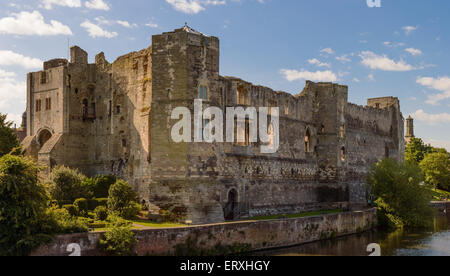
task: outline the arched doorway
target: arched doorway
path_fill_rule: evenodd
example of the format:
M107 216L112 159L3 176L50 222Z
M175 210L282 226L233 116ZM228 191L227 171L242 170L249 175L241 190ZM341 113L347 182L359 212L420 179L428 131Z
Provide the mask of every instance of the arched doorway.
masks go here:
M238 194L236 190L235 189L231 189L228 193L228 201L224 210L224 214L225 220L234 220L236 217L236 210L238 199Z
M42 148L44 145L52 136L51 132L48 130L45 129L41 131L38 137L39 146Z

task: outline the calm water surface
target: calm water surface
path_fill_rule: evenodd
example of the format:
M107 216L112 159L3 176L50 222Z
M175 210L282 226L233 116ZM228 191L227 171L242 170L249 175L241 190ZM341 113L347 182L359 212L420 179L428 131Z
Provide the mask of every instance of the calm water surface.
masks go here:
M450 256L450 215L436 217L434 221L434 228L427 231L408 231L398 230L394 232L372 231L361 234L344 237L333 240L317 242L289 248L260 252L255 255L263 256L306 256L311 255L334 256L367 256L371 253L366 252L367 246L372 243L378 243L381 247L381 256Z

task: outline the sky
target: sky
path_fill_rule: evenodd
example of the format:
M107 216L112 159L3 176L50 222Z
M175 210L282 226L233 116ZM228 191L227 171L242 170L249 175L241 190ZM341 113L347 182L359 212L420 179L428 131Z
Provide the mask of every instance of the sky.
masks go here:
M190 27L205 34L218 37L221 43L220 74L226 76L236 76L250 82L295 94L303 90L306 80L333 82L349 86L349 101L364 106L367 98L389 96L399 97L404 117L413 116L415 120L415 134L434 146L450 148L450 16L450 0L380 0L381 7L369 7L367 0L88 0L0 0L0 113L8 113L8 118L20 125L21 117L26 105L26 73L42 70L42 62L55 58L67 58L69 45L77 45L89 52L89 58L92 63L96 54L104 52L108 61L112 62L118 57L127 53L149 47L153 35L179 28L187 22Z

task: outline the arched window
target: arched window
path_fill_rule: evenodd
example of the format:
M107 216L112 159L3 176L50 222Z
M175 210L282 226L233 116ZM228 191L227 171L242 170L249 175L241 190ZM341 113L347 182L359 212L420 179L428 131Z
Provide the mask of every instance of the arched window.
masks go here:
M236 92L237 102L238 105L247 105L248 102L247 97L247 93L245 87L243 85L239 85L237 88Z
M341 150L341 160L344 161L345 161L346 157L346 152L345 147L342 147Z
M238 215L236 210L238 206L238 191L237 193L236 189L231 189L228 193L228 199L224 212L224 216L226 220L232 220L236 219Z
M345 125L343 124L341 124L340 129L340 138L343 139L345 138Z
M305 145L305 152L309 153L310 151L311 153L311 136L310 131L311 130L307 129L306 134L304 139Z

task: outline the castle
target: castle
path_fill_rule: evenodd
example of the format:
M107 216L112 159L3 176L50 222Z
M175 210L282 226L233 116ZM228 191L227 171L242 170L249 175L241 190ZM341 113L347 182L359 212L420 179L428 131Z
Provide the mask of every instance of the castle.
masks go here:
M78 169L87 175L114 174L127 180L139 194L140 200L154 211L160 209L167 210L195 224L212 223L259 215L289 213L364 205L367 201L365 182L370 165L388 156L402 161L404 154L404 121L398 99L393 97L369 99L366 107L348 103L348 87L336 84L307 82L302 92L295 95L252 84L238 78L219 76L219 38L204 35L186 26L174 31L152 36L152 47L122 56L112 63L107 62L103 53L96 55L94 64L89 64L87 52L78 47L71 47L70 60L58 59L45 62L43 71L28 74L27 83L26 137L22 143L27 155L32 156L50 169L57 165L64 165ZM203 99L203 106L230 107L279 107L279 150L272 154L260 153L261 143L253 143L246 139L244 143L175 143L170 136L172 126L176 123L171 117L171 110L181 106L194 110L194 99Z

